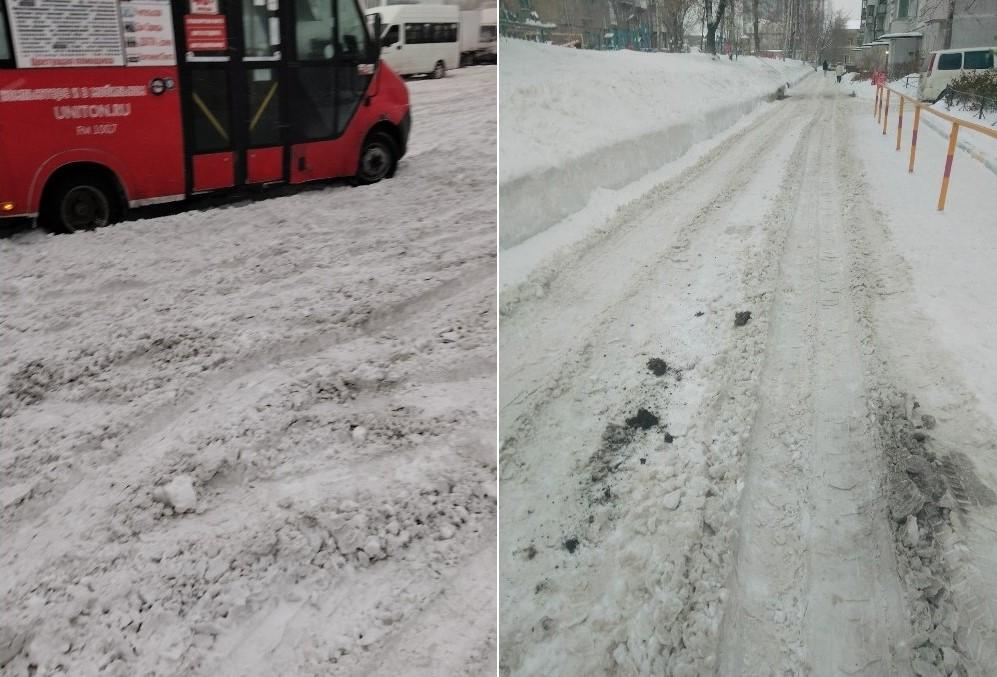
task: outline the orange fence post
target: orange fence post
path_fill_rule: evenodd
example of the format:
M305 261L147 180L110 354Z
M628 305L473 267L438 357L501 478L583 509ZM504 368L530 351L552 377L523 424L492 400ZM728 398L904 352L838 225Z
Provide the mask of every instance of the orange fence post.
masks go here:
M887 89L886 92L885 105L883 119L883 130L882 134L886 136L888 122L890 98L891 90Z
M921 108L920 104L915 104L914 120L913 121L911 146L908 169L909 173L913 173L914 167L916 150L917 144L918 130Z
M877 87L878 93L879 94L878 99L876 113L876 117L877 125L881 120L884 92L882 87Z
M879 109L880 99L882 88L877 85L876 88L876 93L874 99L874 115L878 123L879 117Z
M954 156L956 147L959 128L959 124L953 121L949 142L944 173L937 207L940 212L944 209Z
M903 115L905 98L901 95L900 98L898 118L897 134L896 141L896 150L899 151L901 147L901 136L903 120Z

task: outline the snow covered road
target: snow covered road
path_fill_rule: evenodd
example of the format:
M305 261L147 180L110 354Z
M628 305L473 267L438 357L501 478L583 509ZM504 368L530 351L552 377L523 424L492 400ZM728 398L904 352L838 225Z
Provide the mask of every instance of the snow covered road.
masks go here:
M414 126L409 152L394 179L364 188L330 187L258 202L126 223L95 232L53 237L28 232L0 242L3 351L0 370L3 447L0 663L1 675L295 675L400 674L486 675L494 672L495 488L495 67L474 67L453 72L443 81L411 81Z
M931 204L938 178L926 169L911 179L890 164L884 140L875 137L868 102L827 78L811 76L744 129L724 137L692 167L644 191L580 241L551 255L524 280L504 287L500 298L501 666L506 675L779 675L986 674L996 642L997 581L990 580L997 529L994 495L994 422L979 404L989 391L960 375L955 357L935 327L948 317L933 317L914 294L919 275L903 257L911 248L895 237L920 237L919 250L937 240L958 248L950 233L979 233L992 254L997 232L982 234L995 210L992 174L966 159L956 163L963 174L941 223ZM935 293L958 295L959 279L937 282ZM993 325L962 340L985 345ZM994 381L997 360L980 365ZM918 153L932 153L936 140L928 140Z

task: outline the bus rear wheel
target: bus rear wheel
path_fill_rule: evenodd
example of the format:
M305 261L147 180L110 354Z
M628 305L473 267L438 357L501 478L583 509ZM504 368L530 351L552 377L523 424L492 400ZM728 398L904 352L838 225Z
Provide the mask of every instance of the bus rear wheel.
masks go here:
M435 63L434 69L431 74L433 79L440 79L446 76L446 68L444 63L442 60Z
M113 217L113 206L110 189L102 180L80 176L66 177L53 186L40 215L42 225L46 228L57 232L70 233L82 230L89 230L109 225Z
M398 160L398 153L394 142L386 133L374 133L365 140L361 150L358 168L357 179L360 184L367 184L376 183L392 175Z

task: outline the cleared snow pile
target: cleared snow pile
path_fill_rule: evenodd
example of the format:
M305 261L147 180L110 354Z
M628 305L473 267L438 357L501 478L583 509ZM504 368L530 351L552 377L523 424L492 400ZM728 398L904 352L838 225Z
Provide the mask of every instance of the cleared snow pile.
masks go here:
M525 240L585 206L594 189L620 187L684 154L692 145L725 130L764 101L776 96L777 89L796 82L813 69L799 62L742 57L734 62L701 54L644 53L629 51L607 52L569 49L504 38L502 42L500 121L500 179L501 247L507 248Z
M33 232L0 241L3 355L0 364L0 422L3 426L0 675L221 675L482 675L494 672L495 482L494 446L495 290L494 231L495 67L463 69L442 81L412 81L415 134L395 179L361 188L323 186L285 197L116 225L96 232L53 237Z

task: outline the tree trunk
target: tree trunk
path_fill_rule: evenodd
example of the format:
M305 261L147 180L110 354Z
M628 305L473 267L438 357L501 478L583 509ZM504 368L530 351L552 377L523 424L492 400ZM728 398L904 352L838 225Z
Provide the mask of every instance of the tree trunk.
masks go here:
M952 28L954 13L955 0L949 0L948 5L947 14L944 26L943 43L943 49L951 49L952 33Z
M758 8L759 0L752 0L753 24L753 35L755 54L757 55L760 51L759 21Z
M716 32L717 28L723 20L724 14L726 8L727 0L718 0L716 17L710 17L707 21L706 45L708 50L711 54L716 55ZM707 0L707 12L710 11L712 3Z

